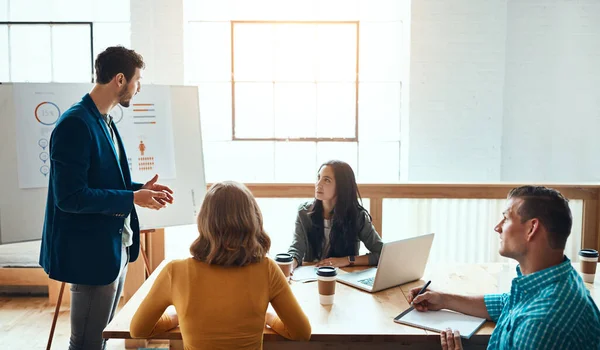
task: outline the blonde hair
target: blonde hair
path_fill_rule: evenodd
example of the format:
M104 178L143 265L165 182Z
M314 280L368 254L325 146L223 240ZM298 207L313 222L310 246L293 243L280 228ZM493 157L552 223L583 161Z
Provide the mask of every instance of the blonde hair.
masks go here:
M242 184L230 180L212 185L206 195L197 218L199 237L191 244L190 253L198 260L211 264L226 266L242 266L261 261L266 255L270 248L271 242L269 237L264 230L262 214L252 193Z

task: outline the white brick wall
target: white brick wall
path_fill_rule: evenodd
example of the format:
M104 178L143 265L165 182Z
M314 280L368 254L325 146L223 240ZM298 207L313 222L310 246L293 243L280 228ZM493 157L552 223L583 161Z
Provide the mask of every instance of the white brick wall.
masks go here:
M454 1L432 0L419 0L412 3L411 69L409 131L409 181L479 181L500 180L500 145L502 133L502 104L506 31L506 0L485 1L471 0Z
M144 57L146 64L142 83L183 85L184 79L183 59L184 55L183 48L184 39L183 22L183 0L130 0L131 12L131 38L132 48L141 53Z
M596 133L600 130L600 1L566 1L562 0L530 1L509 1L506 54L506 73L502 153L502 181L544 181L549 182L600 181L600 163L598 155L600 140Z
M600 1L534 0L499 0L489 1L467 0L414 0L412 6L411 64L408 178L413 181L535 181L543 182L594 181L600 180L600 164L597 153L600 148L600 138L596 136L600 121Z

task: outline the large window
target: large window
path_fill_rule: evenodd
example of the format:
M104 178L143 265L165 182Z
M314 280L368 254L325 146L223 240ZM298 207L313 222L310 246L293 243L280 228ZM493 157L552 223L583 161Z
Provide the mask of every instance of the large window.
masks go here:
M129 0L124 0L0 0L0 82L91 82L93 75L93 61L98 53L112 45L130 46L130 29Z
M361 182L396 182L401 179L400 168L402 101L406 96L404 83L408 70L408 43L403 28L409 28L409 2L393 0L320 0L292 1L270 0L184 0L185 38L185 83L199 86L200 110L207 182L230 179L246 182L313 182L319 164L332 158L349 162Z
M16 82L91 82L93 75L92 41L93 24L89 22L0 22L0 41L7 49L5 55L5 63L0 76L0 80Z
M232 140L326 141L357 141L358 123L358 44L359 22L255 22L231 21L232 44L232 127ZM254 125L262 125L259 130Z

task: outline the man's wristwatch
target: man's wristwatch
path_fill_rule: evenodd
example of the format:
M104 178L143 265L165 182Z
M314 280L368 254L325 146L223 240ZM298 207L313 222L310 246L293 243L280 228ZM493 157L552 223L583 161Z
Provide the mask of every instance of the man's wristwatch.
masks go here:
M348 256L349 266L354 266L355 264L355 256Z

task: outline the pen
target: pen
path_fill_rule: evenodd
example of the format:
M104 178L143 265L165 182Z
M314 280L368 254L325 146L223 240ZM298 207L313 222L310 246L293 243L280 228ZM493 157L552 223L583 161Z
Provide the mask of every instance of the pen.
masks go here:
M431 282L432 281L428 281L421 289L417 294L415 297L415 298L419 295L423 293L430 284ZM411 305L413 305L413 302L411 302Z

